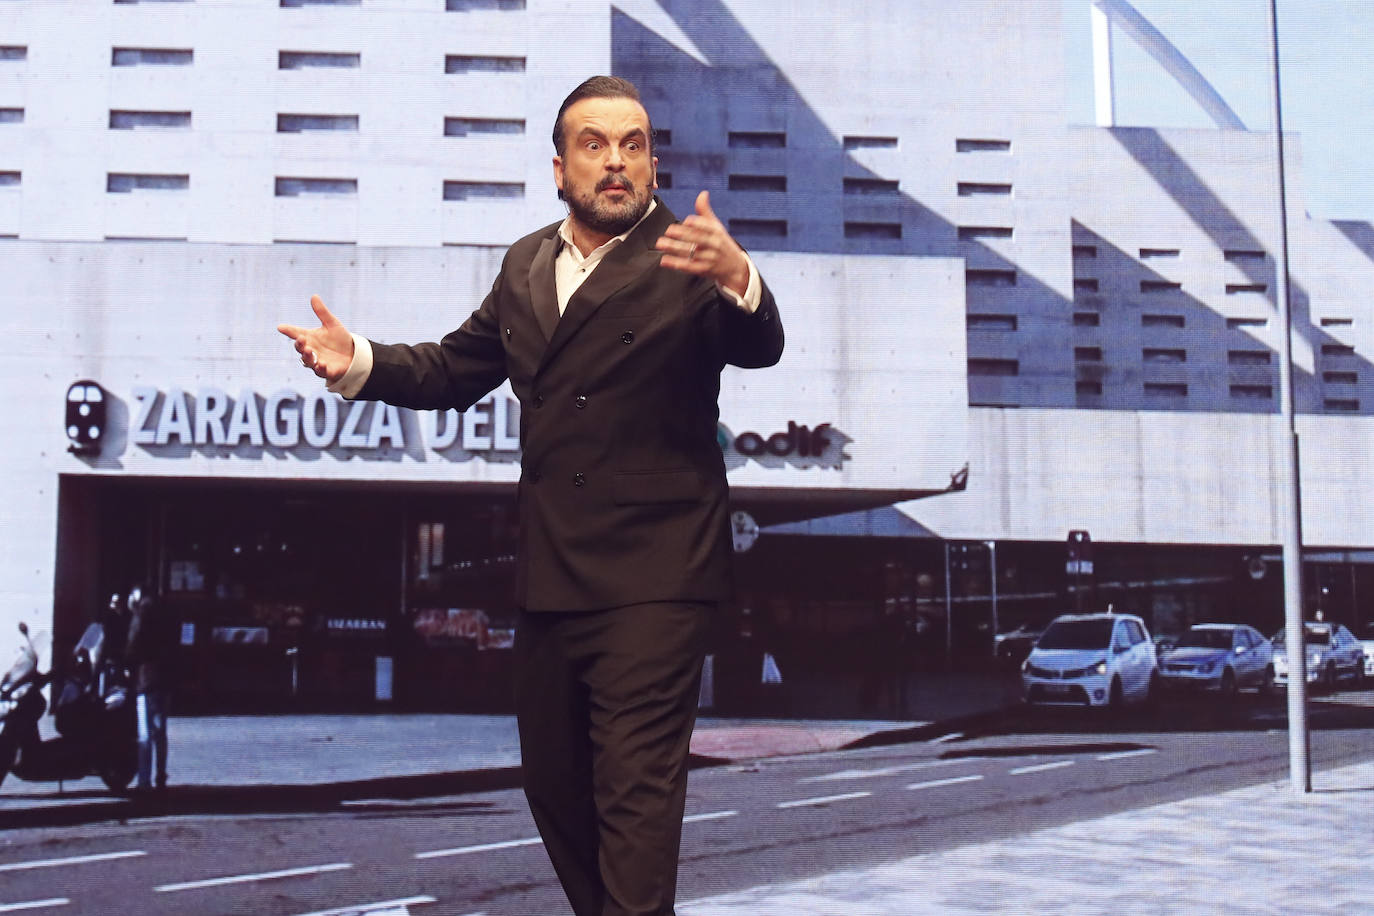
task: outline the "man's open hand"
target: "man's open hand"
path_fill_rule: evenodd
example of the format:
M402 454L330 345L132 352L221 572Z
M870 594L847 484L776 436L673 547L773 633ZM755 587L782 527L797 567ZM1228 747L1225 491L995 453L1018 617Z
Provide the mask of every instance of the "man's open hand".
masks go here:
M281 323L277 328L280 333L294 340L295 348L300 355L303 365L331 384L338 381L345 373L352 361L354 349L352 335L325 306L319 296L313 294L310 301L313 310L320 323L320 327L312 329Z
M710 207L708 191L702 191L696 199L695 214L687 216L682 222L670 225L654 245L662 253L661 266L686 273L708 277L724 288L740 296L744 296L749 280L748 259Z

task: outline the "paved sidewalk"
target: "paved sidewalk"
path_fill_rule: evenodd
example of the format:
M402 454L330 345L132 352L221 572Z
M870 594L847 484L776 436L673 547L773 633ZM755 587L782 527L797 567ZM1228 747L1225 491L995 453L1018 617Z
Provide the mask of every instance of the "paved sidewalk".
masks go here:
M1370 820L1374 810L1374 761L1315 774L1314 793L1299 798L1286 780L1051 828L1014 838L905 859L888 865L828 874L817 878L680 903L679 916L906 916L1005 913L1097 916L1101 914L1245 914L1342 914L1374 912L1374 860Z

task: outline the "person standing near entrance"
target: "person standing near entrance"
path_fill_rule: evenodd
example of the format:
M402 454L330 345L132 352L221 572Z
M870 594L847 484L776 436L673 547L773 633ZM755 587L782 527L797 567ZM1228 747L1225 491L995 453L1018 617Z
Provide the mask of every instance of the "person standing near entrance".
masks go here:
M172 654L175 650L174 623L160 604L152 599L140 584L129 590L128 606L131 613L126 652L127 661L133 669L139 749L136 791L164 790L167 783L167 718L170 700Z
M652 126L633 84L613 77L592 77L565 98L554 125L553 178L570 216L514 243L487 298L463 325L436 343L382 346L352 334L313 296L319 327L278 326L295 344L303 363L342 395L421 409L465 409L508 378L521 406L520 548L517 569L516 697L525 792L550 859L577 916L673 913L688 756L707 634L716 606L729 598L732 560L724 460L716 439L720 377L723 366L765 367L780 359L784 336L774 299L752 262L713 213L705 191L682 223L658 200Z

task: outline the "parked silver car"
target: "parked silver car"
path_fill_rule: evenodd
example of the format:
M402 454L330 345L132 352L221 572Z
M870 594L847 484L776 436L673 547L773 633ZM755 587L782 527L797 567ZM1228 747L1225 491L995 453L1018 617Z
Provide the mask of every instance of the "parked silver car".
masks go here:
M1161 655L1159 664L1162 681L1165 687L1216 690L1224 697L1231 697L1240 689L1252 687L1266 692L1273 682L1272 645L1259 631L1247 625L1210 623L1195 625L1179 637L1174 646Z
M1307 672L1307 681L1333 691L1341 679L1349 679L1357 689L1363 687L1365 672L1364 648L1347 627L1329 622L1304 623ZM1288 669L1285 641L1285 631L1281 630L1272 638L1275 684L1287 685Z
M1040 637L1022 666L1022 678L1026 701L1030 704L1120 707L1126 703L1143 702L1152 698L1157 679L1155 648L1141 618L1127 614L1100 613L1061 616L1052 621Z

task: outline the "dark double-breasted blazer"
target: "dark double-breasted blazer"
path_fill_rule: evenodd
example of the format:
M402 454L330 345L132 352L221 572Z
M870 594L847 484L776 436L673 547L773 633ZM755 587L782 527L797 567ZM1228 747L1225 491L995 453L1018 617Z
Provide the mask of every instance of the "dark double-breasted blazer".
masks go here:
M358 396L418 409L466 409L508 377L521 406L522 475L519 485L520 546L516 580L518 605L529 610L593 610L661 600L717 601L729 596L731 559L725 467L717 438L719 378L725 364L757 368L777 363L783 348L783 332L772 294L764 284L760 305L753 314L742 310L707 280L660 267L654 243L675 218L660 200L655 210L604 259L558 315L553 262L561 244L555 222L513 244L487 298L462 326L436 343L373 346L375 366Z

